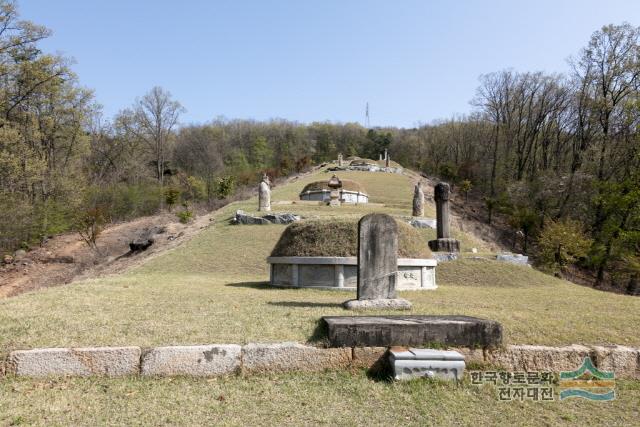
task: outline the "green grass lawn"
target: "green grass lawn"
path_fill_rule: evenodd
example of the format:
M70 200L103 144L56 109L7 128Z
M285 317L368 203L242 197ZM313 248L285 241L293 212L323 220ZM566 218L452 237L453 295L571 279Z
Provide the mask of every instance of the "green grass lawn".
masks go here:
M263 342L291 340L305 342L311 339L321 316L347 314L339 304L355 295L351 292L270 288L264 283L269 279L266 259L285 226L231 226L227 220L237 208L255 212L256 200L231 204L217 213L215 224L184 245L155 258L127 274L85 281L26 294L0 301L0 353L22 348L100 345L154 345ZM503 324L506 342L524 344L614 343L640 347L640 298L600 292L551 277L533 269L485 260L466 259L437 266L438 290L401 293L414 304L412 314L467 314L497 320ZM339 176L360 181L370 193L372 202L388 204L392 206L344 206L340 208L306 205L274 205L274 210L295 212L309 218L358 217L372 211L382 211L398 216L409 216L413 184L406 176L380 173L350 172ZM297 193L306 183L328 175L321 172L273 190L273 200L297 200ZM460 232L464 248L475 246L482 250L481 242ZM433 230L421 231L424 242L433 237ZM426 214L433 214L430 205Z
M371 425L462 425L485 426L508 425L536 426L541 425L635 425L640 415L640 382L616 382L617 399L604 403L576 399L548 402L519 401L502 402L497 399L497 389L489 386L479 387L469 384L438 383L424 380L392 383L369 379L362 371L352 372L338 372L286 374L281 375L203 379L180 378L62 379L39 380L19 378L0 379L0 425Z

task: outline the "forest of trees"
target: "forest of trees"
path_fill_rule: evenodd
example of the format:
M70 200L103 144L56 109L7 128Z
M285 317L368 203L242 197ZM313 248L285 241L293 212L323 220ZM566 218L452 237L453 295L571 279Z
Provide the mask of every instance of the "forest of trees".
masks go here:
M114 117L105 119L90 90L81 87L66 58L41 52L38 45L50 32L42 27L19 19L14 2L0 0L0 243L0 253L35 245L50 235L71 230L82 231L99 223L127 219L175 208L181 219L188 220L194 204L206 205L233 195L236 188L255 184L264 171L274 178L304 170L315 164L336 158L339 153L374 158L387 147L393 159L405 166L451 181L455 188L482 204L487 223L500 218L525 237L520 249L531 254L549 269L559 270L573 263L592 273L597 286L606 282L631 289L637 285L640 268L640 29L627 24L606 26L595 32L584 49L576 54L566 75L506 70L482 76L469 115L410 129L386 128L367 129L357 123L299 123L282 120L262 121L217 119L205 124L184 125L179 122L185 108L166 90L155 86Z

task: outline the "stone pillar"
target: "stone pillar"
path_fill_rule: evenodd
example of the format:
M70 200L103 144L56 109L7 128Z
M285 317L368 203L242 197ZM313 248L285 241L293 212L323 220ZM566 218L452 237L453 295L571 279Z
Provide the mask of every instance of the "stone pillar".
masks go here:
M424 217L424 193L421 186L421 182L419 181L414 187L413 208L412 216L417 217Z
M379 161L382 161L383 160L383 156L381 152L379 155Z
M344 287L344 266L341 264L336 264L335 269L335 280L337 287L342 288Z
M271 196L269 177L265 174L262 179L261 183L259 185L259 206L258 211L271 211L270 194Z
M338 166L341 167L343 166L343 156L340 152L340 154L338 154Z
M385 162L385 167L388 168L390 167L390 156L387 154Z
M449 183L441 182L434 187L434 199L436 203L437 236L436 240L429 241L429 246L433 251L460 252L460 246L459 241L451 238L450 231L450 210L449 206L450 190Z
M406 300L396 298L398 246L398 226L396 222L391 216L384 214L370 214L361 218L358 225L358 256L357 279L357 300L351 300L344 303L345 308L355 310L372 308L373 309L409 309L412 305Z

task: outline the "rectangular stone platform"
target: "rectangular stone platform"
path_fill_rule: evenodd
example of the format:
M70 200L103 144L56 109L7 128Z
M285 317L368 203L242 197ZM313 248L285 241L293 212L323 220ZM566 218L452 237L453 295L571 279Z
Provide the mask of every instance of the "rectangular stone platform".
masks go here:
M451 315L447 316L417 315L399 315L395 316L327 316L323 317L328 329L328 336L331 347L384 347L399 346L428 347L435 344L447 346L488 348L501 346L502 342L502 326L495 321L466 316Z

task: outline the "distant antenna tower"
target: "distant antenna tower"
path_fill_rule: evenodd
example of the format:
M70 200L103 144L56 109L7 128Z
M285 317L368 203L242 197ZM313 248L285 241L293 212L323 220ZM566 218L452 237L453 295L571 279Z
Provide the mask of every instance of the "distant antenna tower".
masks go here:
M365 116L365 126L366 128L370 128L370 119L369 108L369 104L367 101L366 105Z

